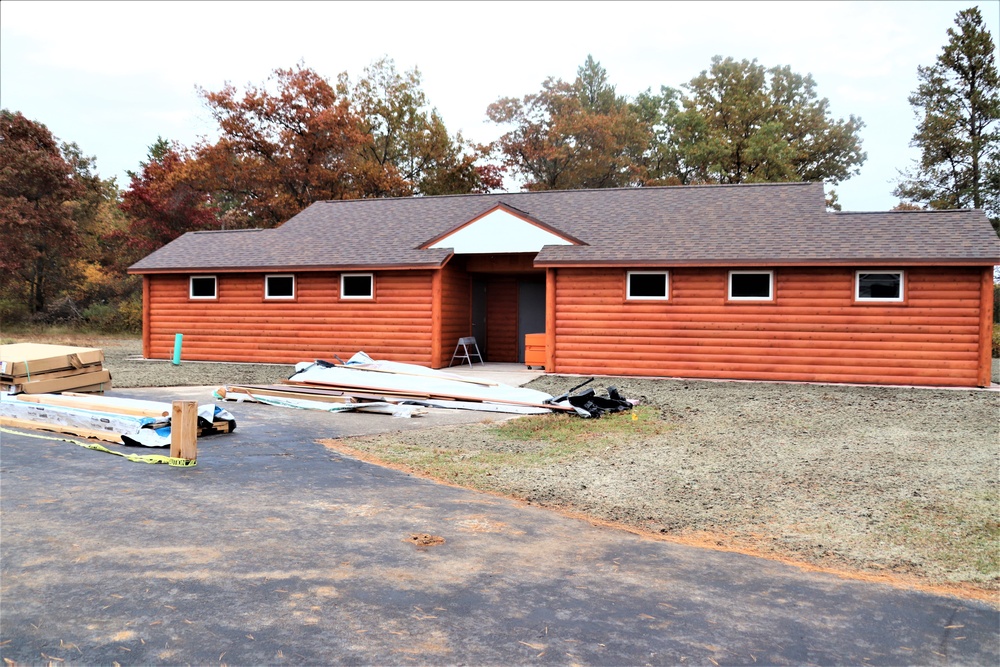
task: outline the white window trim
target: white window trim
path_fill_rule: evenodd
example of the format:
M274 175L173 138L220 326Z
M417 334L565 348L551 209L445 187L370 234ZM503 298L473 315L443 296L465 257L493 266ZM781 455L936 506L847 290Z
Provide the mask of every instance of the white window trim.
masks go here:
M855 301L865 303L875 302L888 303L899 303L904 301L905 293L905 271L896 269L863 269L856 271L855 278L855 288L854 295ZM860 276L863 274L898 274L899 278L899 296L889 298L881 297L862 297L860 294Z
M342 273L340 281L340 299L366 300L373 300L375 296L374 273ZM354 295L348 296L344 294L344 279L348 277L365 277L369 278L370 290L369 294L365 296Z
M775 289L774 270L730 270L728 274L728 281L727 298L731 301L773 301L775 297ZM738 274L743 275L747 274L760 275L769 275L769 296L765 297L743 296L738 297L733 295L733 278L734 274Z
M664 301L669 300L670 288L670 284L669 271L627 271L626 284L626 300L632 301L645 300L649 300ZM663 296L631 296L631 279L632 275L664 275L664 282L665 292Z
M196 300L216 300L218 297L218 280L216 275L193 275L189 277L189 299ZM193 280L196 279L203 279L212 278L214 285L213 296L195 296L193 292Z
M295 299L296 291L296 282L294 274L266 274L264 279L265 295L265 299L272 300L291 300ZM271 296L269 292L269 278L292 278L292 295Z

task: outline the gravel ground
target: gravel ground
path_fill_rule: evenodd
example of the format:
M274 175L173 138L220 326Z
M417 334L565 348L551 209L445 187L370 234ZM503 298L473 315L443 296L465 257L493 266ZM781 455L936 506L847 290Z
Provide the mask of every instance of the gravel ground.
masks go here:
M480 488L658 534L839 569L882 574L912 575L930 583L994 590L1000 589L1000 419L1000 392L789 384L617 379L613 382L625 396L656 407L668 428L656 435L601 437L599 447L574 451L555 463L530 464L530 448L545 445L502 438L490 424L437 430L430 439L425 432L353 439L346 446L397 465ZM563 391L576 379L545 376L527 385L553 394ZM481 467L483 461L496 461L485 474L463 474L462 467ZM511 456L520 464L501 463Z
M113 389L119 389L143 387L208 386L228 384L272 384L295 373L292 365L265 364L217 363L182 361L177 367L167 360L144 360L141 356L141 340L96 340L79 338L73 344L90 345L103 348L105 356L105 367L111 370Z
M654 533L852 571L913 575L931 583L961 585L996 591L1000 585L1000 393L993 391L666 380L600 379L591 386L616 385L625 396L654 407L666 426L661 433L636 438L622 435L602 439L600 449L580 449L558 460L532 465L503 465L504 458L544 444L517 442L498 436L488 416L479 424L352 439L346 447L420 471L419 455L441 455L455 466L489 453L497 463L469 485ZM115 388L273 382L292 374L290 366L139 361L139 341L77 340L73 343L102 345ZM557 395L576 383L578 379L545 375L527 386ZM1000 381L998 359L993 362L994 383Z

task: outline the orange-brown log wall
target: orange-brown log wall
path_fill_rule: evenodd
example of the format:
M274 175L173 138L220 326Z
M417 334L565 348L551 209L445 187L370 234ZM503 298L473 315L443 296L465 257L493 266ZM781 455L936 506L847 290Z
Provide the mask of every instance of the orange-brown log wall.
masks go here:
M362 349L374 358L426 365L431 365L431 271L390 271L375 273L375 300L339 300L339 272L302 273L296 274L296 297L294 301L264 300L263 274L217 274L219 299L212 301L189 300L187 275L155 275L150 277L149 349L144 352L148 358L171 358L175 333L183 333L183 359L292 363L317 359L332 359L335 354L345 359Z
M504 276L490 276L487 285L487 350L485 354L488 361L506 363L518 363L519 344L517 339L518 323L518 286L516 278Z
M624 302L624 270L562 269L556 270L555 372L566 373L868 383L976 386L979 351L981 269L909 269L905 276L905 304L854 304L854 269L779 268L775 270L776 299L769 303L727 303L727 271L720 269L676 269L669 272L671 293L669 301Z
M441 358L434 361L434 367L440 368L448 365L452 358L459 338L471 335L471 320L470 281L468 273L464 269L456 268L449 264L442 269L442 309L441 325L442 331Z

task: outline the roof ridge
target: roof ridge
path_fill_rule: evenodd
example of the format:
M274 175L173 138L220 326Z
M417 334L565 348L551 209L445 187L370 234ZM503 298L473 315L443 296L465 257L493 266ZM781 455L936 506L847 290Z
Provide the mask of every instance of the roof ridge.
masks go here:
M451 194L439 195L416 195L396 197L376 197L352 199L318 200L312 203L335 204L353 202L367 202L402 201L425 199L466 198L473 197L494 197L557 194L561 193L631 191L700 189L771 187L808 186L822 185L822 181L795 181L790 182L730 183L715 183L697 184L602 188L556 189L531 191Z
M891 214L938 213L966 213L970 212L983 211L983 209L971 208L955 208L953 209L928 209L906 210L868 211L834 211L828 212L834 215L880 215Z
M197 234L207 234L224 233L247 232L252 232L265 231L270 228L245 228L241 229L230 229L208 230L195 230L190 233Z

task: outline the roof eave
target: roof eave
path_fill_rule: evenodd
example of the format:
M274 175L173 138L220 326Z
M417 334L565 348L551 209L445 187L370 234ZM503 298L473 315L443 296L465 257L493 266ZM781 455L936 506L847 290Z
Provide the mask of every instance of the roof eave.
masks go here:
M758 267L762 266L775 267L858 266L944 266L967 267L987 267L1000 264L1000 257L994 258L946 259L910 258L841 258L796 260L747 259L697 260L681 260L671 259L634 261L626 260L535 260L534 266L538 268L592 268L603 267L612 268L655 267Z
M440 261L423 263L353 264L323 265L310 266L298 265L248 266L234 267L207 267L201 266L154 268L136 268L130 267L127 272L133 275L170 274L256 273L274 273L278 272L291 273L359 271L428 270L441 269L452 257L450 253Z

